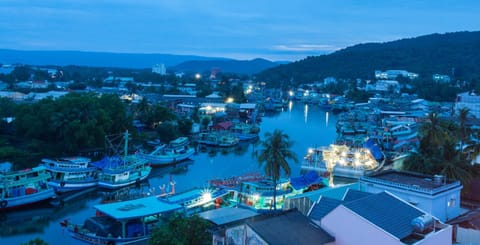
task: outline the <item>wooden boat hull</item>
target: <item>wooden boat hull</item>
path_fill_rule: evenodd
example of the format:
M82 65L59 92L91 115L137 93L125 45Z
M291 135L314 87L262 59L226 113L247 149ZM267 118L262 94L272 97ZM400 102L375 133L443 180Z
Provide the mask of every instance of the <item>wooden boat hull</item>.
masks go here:
M6 198L0 201L0 210L7 209L11 209L29 205L50 199L51 198L55 197L55 193L53 189L48 189L35 193L16 197Z
M73 191L81 190L93 187L96 187L98 184L98 180L91 180L93 181L76 182L56 181L49 181L48 184L50 186L55 190L55 192L63 193Z

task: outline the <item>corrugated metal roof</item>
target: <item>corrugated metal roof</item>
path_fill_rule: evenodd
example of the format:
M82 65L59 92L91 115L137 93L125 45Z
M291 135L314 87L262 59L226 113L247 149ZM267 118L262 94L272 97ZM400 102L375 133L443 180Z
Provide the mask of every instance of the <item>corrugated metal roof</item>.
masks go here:
M320 227L310 222L308 218L300 213L299 211L294 209L275 216L263 219L259 219L248 222L247 223L261 238L269 244L281 245L302 244L325 244L334 241L335 239Z
M343 204L344 206L383 230L400 239L405 238L413 232L413 227L411 224L412 220L424 214L424 213L386 192L382 192L359 199L355 201Z
M260 214L255 211L241 208L223 207L225 208L221 208L207 211L197 214L201 217L217 225L222 225L256 216Z
M309 218L313 220L319 221L325 216L342 203L342 201L341 200L325 197L321 197L318 202L314 204L309 214L308 215Z
M345 202L349 202L357 200L363 198L367 196L372 195L371 193L361 191L352 189L348 189L346 192L344 198L343 196L343 201Z

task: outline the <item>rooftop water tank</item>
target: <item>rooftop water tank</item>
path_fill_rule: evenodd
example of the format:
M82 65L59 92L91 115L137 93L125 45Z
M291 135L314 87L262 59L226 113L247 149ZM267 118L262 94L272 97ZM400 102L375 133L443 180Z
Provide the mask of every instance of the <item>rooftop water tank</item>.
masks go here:
M445 176L443 175L434 175L434 183L438 185L443 185L445 182Z
M434 221L432 216L427 214L423 214L425 215L422 215L413 219L411 223L413 227L415 232L423 233L426 229L433 227L433 223Z

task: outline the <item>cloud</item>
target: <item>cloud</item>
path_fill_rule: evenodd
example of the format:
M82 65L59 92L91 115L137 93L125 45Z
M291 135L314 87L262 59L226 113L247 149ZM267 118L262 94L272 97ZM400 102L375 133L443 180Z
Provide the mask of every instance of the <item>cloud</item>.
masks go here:
M319 51L334 51L339 49L338 47L330 45L316 44L297 44L295 45L274 45L272 49L278 51L300 52Z

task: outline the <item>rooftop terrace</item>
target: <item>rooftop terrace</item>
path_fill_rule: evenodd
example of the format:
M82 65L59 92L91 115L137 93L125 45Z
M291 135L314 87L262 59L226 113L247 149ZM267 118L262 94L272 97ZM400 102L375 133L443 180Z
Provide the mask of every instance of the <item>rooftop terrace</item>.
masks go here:
M433 195L452 189L461 187L460 181L447 180L445 177L437 175L433 176L430 176L417 173L392 170L379 173L374 175L361 177L361 181L385 185L398 188L405 189L416 192Z

